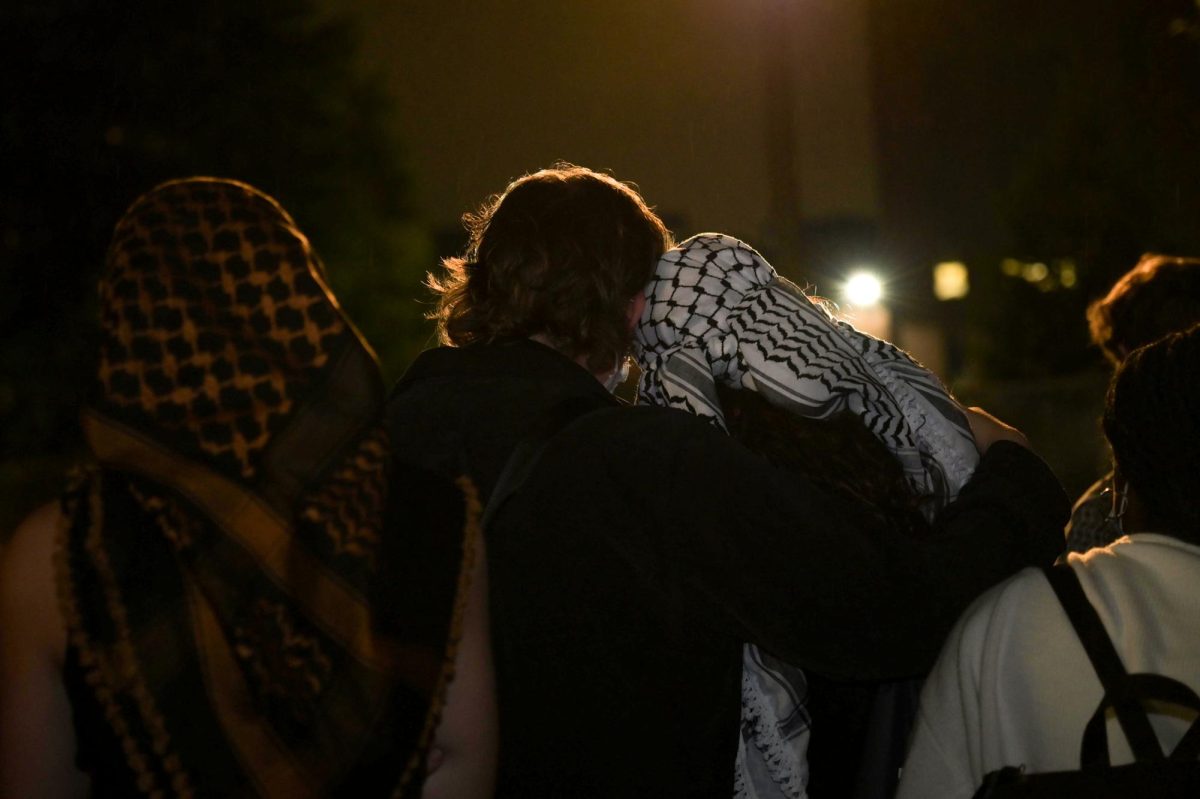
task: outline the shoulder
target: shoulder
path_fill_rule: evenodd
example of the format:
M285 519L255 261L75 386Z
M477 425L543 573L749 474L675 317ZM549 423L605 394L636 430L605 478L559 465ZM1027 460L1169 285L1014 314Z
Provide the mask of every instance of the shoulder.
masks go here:
M991 626L1012 621L1014 616L1018 617L1035 607L1045 605L1053 600L1053 591L1042 568L1028 567L985 592L972 607L977 617L987 618ZM1052 607L1057 608L1057 603L1053 602Z
M710 471L714 481L727 471L768 468L767 462L752 453L723 431L704 419L683 410L652 406L617 406L592 412L565 431L558 444L588 452L599 461L618 462L636 470L654 470L658 477L668 477L678 470L683 472ZM746 461L754 461L757 465L751 466Z
M1167 623L1180 614L1194 615L1200 608L1200 547L1168 535L1153 533L1138 533L1120 538L1108 545L1094 548L1082 554L1070 554L1069 560L1090 600L1104 619L1120 627L1139 615L1149 623Z
M576 427L579 435L615 437L627 443L632 439L635 443L648 435L658 441L676 439L682 441L698 440L707 446L727 446L734 441L721 430L706 420L684 410L646 405L622 405L599 409L589 414Z
M588 415L593 424L636 430L645 429L677 430L690 429L710 429L720 434L716 428L696 415L679 409L649 405L634 405L620 404L598 410Z
M1028 636L1039 637L1040 620L1047 612L1055 613L1058 606L1053 597L1053 593L1041 569L1029 567L1021 571L983 593L963 613L947 641L947 649L955 648L960 668L972 667L976 672L998 652L1010 650L1015 638Z
M1105 588L1125 587L1131 590L1160 583L1193 586L1200 575L1200 547L1169 535L1153 533L1138 533L1124 536L1106 545L1096 547L1082 553L1069 553L1068 561L1089 592L1100 592Z
M1168 606L1179 612L1181 603L1190 603L1188 618L1200 610L1200 590L1194 589L1200 579L1200 547L1165 535L1142 533L1120 539L1105 547L1095 548L1084 554L1069 553L1067 561L1079 580L1088 598L1109 627L1116 630L1140 617L1148 624ZM1038 647L1071 631L1070 623L1042 569L1029 567L983 593L961 616L950 639L964 652L975 652L988 661L1024 647ZM1011 668L1022 668L1015 661Z
M1200 545L1191 543L1169 534L1149 532L1129 533L1111 544L1083 553L1071 553L1068 557L1069 562L1078 572L1095 572L1107 570L1119 571L1176 564L1183 568L1194 569L1200 566Z

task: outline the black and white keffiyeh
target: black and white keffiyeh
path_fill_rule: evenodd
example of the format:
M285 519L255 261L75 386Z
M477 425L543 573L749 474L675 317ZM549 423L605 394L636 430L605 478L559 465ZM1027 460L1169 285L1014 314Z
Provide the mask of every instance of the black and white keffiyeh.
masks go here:
M708 233L695 236L664 254L647 289L647 304L635 333L635 352L641 371L638 401L688 410L725 429L716 384L756 391L772 403L808 418L824 419L844 410L856 414L899 460L915 492L930 498L926 511L931 515L954 498L973 471L979 457L964 412L935 376L893 345L872 337L837 319L784 278L754 249L730 236ZM805 796L808 725L803 722L804 677L798 670L767 666L763 654L748 644L743 659L743 722L735 776L735 797Z

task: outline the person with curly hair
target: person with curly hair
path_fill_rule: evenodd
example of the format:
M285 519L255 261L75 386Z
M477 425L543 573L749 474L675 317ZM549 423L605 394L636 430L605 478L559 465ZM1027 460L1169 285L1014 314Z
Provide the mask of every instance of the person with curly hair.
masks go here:
M1144 704L1151 717L1149 748L1169 753L1195 722L1200 700L1188 708L1185 699L1200 689L1200 642L1195 633L1195 620L1200 617L1200 473L1195 466L1200 446L1200 325L1123 354L1107 393L1103 426L1113 457L1116 492L1109 514L1122 535L1111 544L1068 556L1066 563L1112 644L1120 669L1145 679L1154 674L1183 684L1171 702ZM1018 765L1026 775L1078 770L1090 718L1106 727L1105 763L1129 764L1138 746L1125 736L1136 734L1121 713L1104 715L1104 702L1121 702L1103 683L1045 574L1029 568L980 597L956 624L924 689L914 739L901 782L900 799L971 797L987 774Z
M432 283L441 294L437 316L444 346L421 354L395 389L388 410L395 444L437 473L464 471L478 484L483 502L502 501L485 529L500 735L498 796L729 796L735 785L744 643L799 665L851 679L918 674L929 666L955 615L981 590L1026 564L1052 561L1059 549L1068 503L1047 468L998 423L960 441L980 463L922 537L912 538L910 515L878 511L861 500L772 464L702 418L675 408L625 405L609 394L648 310L645 288L672 242L662 223L633 188L592 170L562 164L518 179L467 219L471 237L464 256L446 261L447 274ZM914 439L907 463L917 469L921 458ZM511 474L524 474L512 492Z
M1107 295L1093 302L1086 311L1091 339L1113 366L1117 367L1129 353L1170 333L1180 331L1200 322L1200 259L1149 253L1115 283ZM1084 552L1093 547L1111 543L1119 534L1119 528L1107 517L1115 482L1110 472L1088 488L1075 504L1067 531L1067 550L1074 552Z

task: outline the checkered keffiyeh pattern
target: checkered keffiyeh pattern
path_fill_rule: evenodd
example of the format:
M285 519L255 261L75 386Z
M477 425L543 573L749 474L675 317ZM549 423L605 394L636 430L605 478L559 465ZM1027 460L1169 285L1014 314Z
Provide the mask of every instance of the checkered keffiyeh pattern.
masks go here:
M1085 553L1093 548L1107 546L1124 534L1119 523L1111 517L1112 499L1111 494L1114 489L1114 477L1111 471L1103 478L1092 485L1076 503L1072 510L1072 515L1066 530L1066 552Z
M716 384L756 391L776 405L805 417L821 419L846 410L857 415L900 461L915 492L930 497L929 515L952 500L977 466L978 456L965 414L936 377L890 343L873 338L836 319L793 284L781 278L757 251L733 237L708 233L691 238L662 256L647 291L648 302L635 334L635 351L641 370L638 401L688 410L725 429ZM761 653L748 644L743 666L743 721L735 781L736 796L805 796L808 725L795 723L804 698L802 674L764 668ZM775 720L765 724L764 707Z

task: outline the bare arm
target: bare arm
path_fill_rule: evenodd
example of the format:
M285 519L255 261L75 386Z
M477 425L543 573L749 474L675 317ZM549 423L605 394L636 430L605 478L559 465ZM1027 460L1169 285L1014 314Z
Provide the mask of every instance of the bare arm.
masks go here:
M67 636L56 599L53 562L56 529L61 517L56 505L47 505L31 514L21 524L0 556L0 796L81 797L87 794L87 779L74 768L75 741L71 713L61 676Z
M484 539L479 537L460 641L455 661L455 675L447 690L446 702L429 757L427 774L422 793L423 799L450 797L457 799L481 799L494 794L498 743L497 707L489 624L487 566Z

